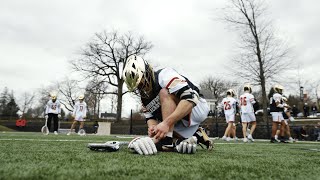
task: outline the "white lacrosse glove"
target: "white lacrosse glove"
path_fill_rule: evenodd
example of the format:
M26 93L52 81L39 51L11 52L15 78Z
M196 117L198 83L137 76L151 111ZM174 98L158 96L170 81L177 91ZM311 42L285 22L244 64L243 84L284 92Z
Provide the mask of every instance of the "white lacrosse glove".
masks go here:
M153 141L150 137L138 137L134 139L129 143L128 148L132 149L133 150L141 155L152 155L157 153L157 149L154 142Z
M61 118L61 114L58 114L58 118Z
M177 152L185 154L192 154L196 152L197 144L197 138L194 136L191 137L182 141L178 144L176 144L176 148Z

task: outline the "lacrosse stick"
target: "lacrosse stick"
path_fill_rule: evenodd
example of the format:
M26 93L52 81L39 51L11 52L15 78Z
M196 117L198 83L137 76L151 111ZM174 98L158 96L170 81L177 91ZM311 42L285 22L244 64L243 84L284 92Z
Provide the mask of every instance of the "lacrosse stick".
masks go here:
M42 134L44 135L48 135L49 134L49 130L47 126L47 122L48 118L46 116L45 120L45 124L41 129Z
M108 141L105 143L88 143L87 147L91 150L96 151L105 151L112 152L117 151L121 148L119 147L123 145L128 145L129 143L130 142L120 141Z

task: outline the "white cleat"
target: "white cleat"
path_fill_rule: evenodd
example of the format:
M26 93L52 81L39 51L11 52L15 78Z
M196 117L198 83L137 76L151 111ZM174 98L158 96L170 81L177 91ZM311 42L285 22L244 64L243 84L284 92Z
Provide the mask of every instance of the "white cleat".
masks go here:
M221 139L225 141L227 140L227 137L225 136L224 135Z
M69 135L67 136L71 135L71 132L70 132L66 134Z
M58 132L56 131L53 132L55 133L53 134L58 135Z
M243 138L243 142L246 142L244 143L248 142L248 139L247 138Z
M228 142L232 139L229 137L227 137L226 140Z
M292 117L291 117L288 119L292 122L294 122L296 120Z
M248 139L252 141L253 143L254 141L254 140L251 134L249 134L248 137Z
M289 139L289 143L291 143L295 142L295 141L291 136Z

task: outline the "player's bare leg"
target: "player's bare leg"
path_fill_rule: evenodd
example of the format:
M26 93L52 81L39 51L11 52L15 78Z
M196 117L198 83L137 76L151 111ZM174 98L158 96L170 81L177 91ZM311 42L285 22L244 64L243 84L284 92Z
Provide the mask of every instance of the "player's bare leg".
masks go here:
M253 143L254 140L252 136L255 130L256 126L256 121L253 121L249 124L251 124L250 133L248 136L248 139L252 141Z
M279 141L286 143L288 142L284 140L284 136L286 128L286 124L284 120L281 121L280 132L281 140Z
M75 125L77 122L78 121L74 120L71 126L70 131L67 135L71 135L73 128L74 130Z
M81 121L80 123L80 127L78 128L83 129L84 125L84 121Z
M243 139L244 142L247 142L248 141L246 136L247 128L247 123L245 122L243 122L242 125Z
M275 139L276 132L278 128L278 124L280 123L276 122L272 122L272 128L271 137L271 141L273 144L276 140Z
M233 122L229 121L228 124L228 125L225 131L224 136L225 137L227 138L225 140L229 141L230 139L230 134L232 127Z

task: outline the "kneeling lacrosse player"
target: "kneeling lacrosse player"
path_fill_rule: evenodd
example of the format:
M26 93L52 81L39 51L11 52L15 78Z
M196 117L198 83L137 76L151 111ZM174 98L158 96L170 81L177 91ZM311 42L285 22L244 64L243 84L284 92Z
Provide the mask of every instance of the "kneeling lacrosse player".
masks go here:
M79 122L80 124L80 125L79 129L78 134L82 136L86 134L84 128L83 130L84 122L86 117L87 107L86 103L84 101L84 95L80 95L79 97L79 101L75 104L72 116L73 116L74 120L71 126L70 131L67 135L71 135L72 131L74 128L76 123Z
M206 100L199 96L199 88L187 78L181 75L172 68L164 68L154 72L152 68L143 58L132 54L127 60L123 72L123 78L129 91L134 91L140 95L148 127L148 137L136 138L129 143L129 148L133 149L140 154L148 155L157 153L157 151L176 151L180 153L185 153L190 154L196 152L197 144L201 143L205 145L207 149L212 149L213 145L206 134L203 128L199 128L200 123L204 121L208 114L209 110Z

